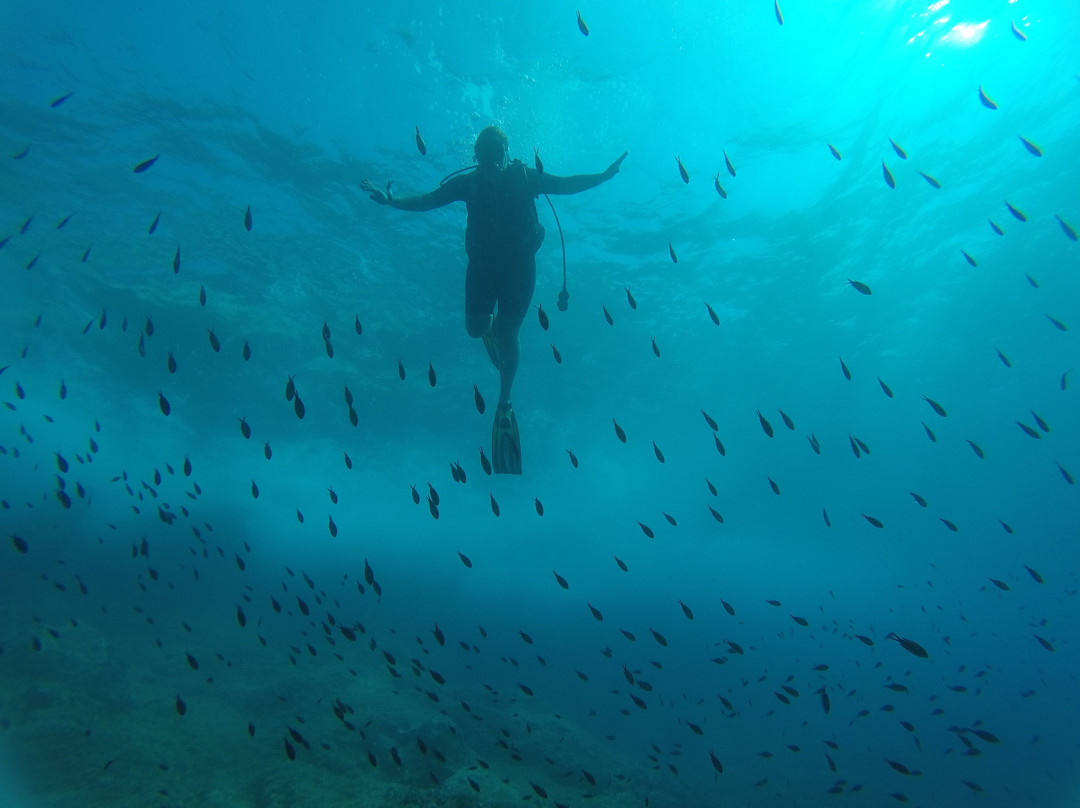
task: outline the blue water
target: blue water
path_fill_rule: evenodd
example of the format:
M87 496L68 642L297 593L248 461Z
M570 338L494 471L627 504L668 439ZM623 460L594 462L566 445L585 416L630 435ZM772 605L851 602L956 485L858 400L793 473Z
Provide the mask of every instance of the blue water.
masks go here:
M10 2L0 9L0 240L0 447L0 782L6 806L506 805L888 805L1073 806L1080 797L1075 698L1080 351L1080 161L1080 7L1074 2L783 2L736 2L582 6L583 37L571 5L192 3L174 9ZM475 135L493 122L509 134L510 154L556 175L595 174L628 151L617 176L585 194L553 197L565 241L569 308L559 311L563 253L550 207L536 202L546 232L533 302L551 318L526 317L513 399L524 447L521 478L483 473L499 377L463 323L464 205L418 214L377 207L359 187L366 178L405 197L472 163ZM301 420L283 394L291 375L307 409ZM925 649L924 659L888 638L893 632ZM428 510L429 483L439 494L438 520Z

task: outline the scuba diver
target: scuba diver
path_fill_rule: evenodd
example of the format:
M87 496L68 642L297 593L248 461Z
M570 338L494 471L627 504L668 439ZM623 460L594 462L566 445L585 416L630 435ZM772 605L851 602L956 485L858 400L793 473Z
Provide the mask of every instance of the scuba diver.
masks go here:
M521 474L520 438L510 396L519 360L519 331L531 303L536 277L535 255L543 241L545 230L539 223L534 199L541 194L574 194L591 189L614 177L627 155L626 151L602 173L560 177L545 173L537 156L537 169L508 158L508 137L494 124L481 131L474 144L475 171L454 173L429 193L407 197L393 196L388 182L384 192L365 179L360 185L376 203L407 211L427 211L458 201L466 202L467 222L465 245L469 260L465 280L465 323L468 336L482 339L489 356L500 375L500 391L492 432L492 462L494 473ZM564 284L558 307L565 309L567 295Z

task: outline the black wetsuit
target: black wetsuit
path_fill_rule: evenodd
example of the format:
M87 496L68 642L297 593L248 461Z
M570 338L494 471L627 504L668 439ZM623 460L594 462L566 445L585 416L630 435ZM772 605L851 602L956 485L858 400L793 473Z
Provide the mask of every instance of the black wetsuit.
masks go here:
M544 229L539 223L534 200L536 195L530 188L529 170L520 160L513 160L494 178L484 178L475 171L447 182L456 197L464 200L467 207L466 249L469 259L465 283L465 315L490 315L498 302L499 314L524 318L528 311L535 286L535 255L544 238Z

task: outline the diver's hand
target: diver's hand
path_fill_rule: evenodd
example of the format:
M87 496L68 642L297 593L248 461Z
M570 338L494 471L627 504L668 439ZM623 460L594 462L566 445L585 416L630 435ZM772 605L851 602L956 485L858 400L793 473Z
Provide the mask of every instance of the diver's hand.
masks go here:
M364 179L361 183L361 188L369 193L369 198L380 204L385 205L390 203L392 196L390 189L391 183L387 183L385 192L378 188L368 180Z
M606 179L610 179L616 175L619 171L621 164L627 156L629 152L623 152L623 154L607 168L603 174Z

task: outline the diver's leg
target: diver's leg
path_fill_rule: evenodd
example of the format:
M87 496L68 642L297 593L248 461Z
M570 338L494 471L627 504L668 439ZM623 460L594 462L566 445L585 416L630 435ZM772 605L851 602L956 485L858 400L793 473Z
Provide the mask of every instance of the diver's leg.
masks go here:
M496 295L494 287L490 280L490 273L484 272L482 267L477 266L470 260L465 279L465 320L466 330L469 336L476 339L483 338L485 347L494 365L498 368L497 354L492 337L492 326Z
M499 408L510 404L510 393L518 367L520 354L519 333L524 318L513 314L504 314L501 310L494 320L494 332L498 347L500 380Z

